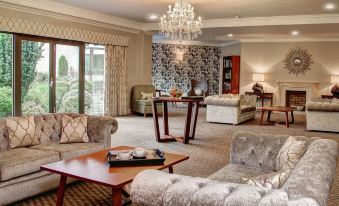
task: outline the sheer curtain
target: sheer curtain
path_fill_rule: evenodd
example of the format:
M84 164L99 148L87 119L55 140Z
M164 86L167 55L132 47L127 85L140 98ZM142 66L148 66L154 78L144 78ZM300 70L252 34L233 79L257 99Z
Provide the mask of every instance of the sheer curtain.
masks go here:
M106 61L105 72L105 115L118 116L127 115L128 111L127 96L127 47L123 46L111 45L106 45L105 50Z

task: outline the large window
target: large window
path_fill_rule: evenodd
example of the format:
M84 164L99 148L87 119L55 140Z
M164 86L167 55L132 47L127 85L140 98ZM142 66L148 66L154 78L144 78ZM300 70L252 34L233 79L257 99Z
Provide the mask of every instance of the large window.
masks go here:
M91 45L78 42L61 40L23 35L0 33L0 117L4 117L14 115L25 115L46 113L53 112L76 112L99 115L103 113L104 83L104 46Z
M104 46L88 44L86 45L85 56L85 113L93 114L98 115L102 115L104 112L104 80L105 50Z
M12 85L13 63L13 38L12 34L0 33L0 117L4 117L11 116L12 114L13 100L12 102L13 97L12 96L13 92Z

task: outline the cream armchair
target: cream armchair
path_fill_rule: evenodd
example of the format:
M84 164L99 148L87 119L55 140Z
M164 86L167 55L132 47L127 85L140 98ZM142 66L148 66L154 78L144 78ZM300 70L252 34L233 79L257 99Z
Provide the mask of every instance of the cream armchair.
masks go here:
M153 96L155 96L155 87L152 85L134 85L132 89L131 99L132 103L132 111L136 113L140 113L144 115L146 118L147 114L152 114L152 100L150 99L142 99L142 95L141 92L148 93L153 93ZM162 106L160 103L158 106L157 104L158 112L162 112Z
M216 95L214 96L210 96L205 98L205 102L207 105L207 111L206 120L209 122L226 123L235 125L255 118L256 107L256 103L257 97L253 95Z

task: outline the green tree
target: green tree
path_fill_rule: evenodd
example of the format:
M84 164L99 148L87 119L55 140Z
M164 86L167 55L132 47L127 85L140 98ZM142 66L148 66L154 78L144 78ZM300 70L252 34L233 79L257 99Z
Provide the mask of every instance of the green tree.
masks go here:
M0 85L1 87L5 86L12 87L12 62L13 56L12 49L12 37L10 34L0 33Z
M67 76L68 74L68 62L65 56L63 55L61 55L59 59L58 71L58 75L61 76Z
M24 98L27 94L31 84L34 80L37 74L36 67L38 62L43 56L42 57L43 47L43 43L28 41L23 41L22 44L22 98Z
M0 117L4 117L11 116L12 110L12 88L7 86L5 87L0 87Z

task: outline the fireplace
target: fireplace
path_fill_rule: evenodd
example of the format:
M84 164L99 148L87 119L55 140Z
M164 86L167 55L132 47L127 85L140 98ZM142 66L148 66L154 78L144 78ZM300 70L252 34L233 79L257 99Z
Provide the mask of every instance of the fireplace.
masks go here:
M286 101L285 105L289 107L291 106L296 107L298 107L298 110L304 110L304 109L306 105L306 91L299 91L291 90L287 90L286 93Z
M305 102L311 101L311 100L319 97L318 93L319 89L319 83L293 82L278 82L278 88L277 93L278 101L280 106L286 106L289 104L293 106L298 106L299 108L306 105L305 104L303 98L305 97ZM296 92L293 98L294 99L296 99L295 102L290 103L287 97L287 93L291 93L292 92ZM304 97L300 97L301 95L304 96ZM301 105L299 107L299 104L303 104ZM294 97L297 96L296 98Z

